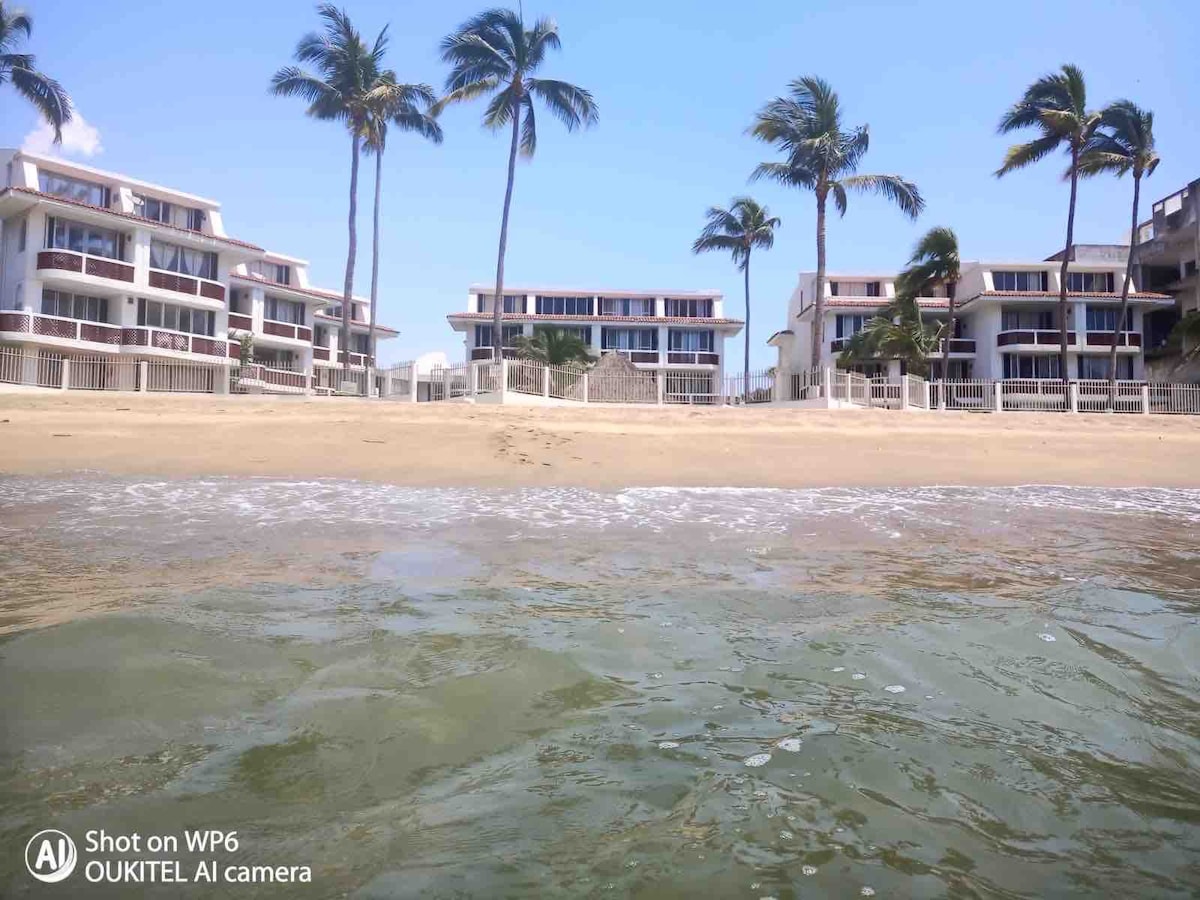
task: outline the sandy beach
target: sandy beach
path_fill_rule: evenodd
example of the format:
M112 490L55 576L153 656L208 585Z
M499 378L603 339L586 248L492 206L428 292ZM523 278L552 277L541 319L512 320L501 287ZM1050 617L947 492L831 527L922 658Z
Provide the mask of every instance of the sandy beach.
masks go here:
M1200 417L1101 415L845 412L750 408L632 408L538 409L326 399L0 394L0 471L10 474L51 474L87 470L130 476L252 475L300 478L337 477L415 486L726 486L780 487L1039 484L1200 487Z

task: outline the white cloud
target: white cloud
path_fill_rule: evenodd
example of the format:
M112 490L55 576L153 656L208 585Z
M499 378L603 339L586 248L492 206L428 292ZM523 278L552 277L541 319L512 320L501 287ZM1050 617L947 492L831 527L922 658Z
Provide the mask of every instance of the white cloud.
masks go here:
M449 366L448 358L445 352L438 351L423 354L414 361L418 372L422 374L428 374L432 369L441 367L444 368Z
M85 120L76 109L71 120L62 128L62 141L60 145L54 144L54 128L48 123L44 122L26 135L23 141L22 149L41 154L74 156L89 158L102 152L103 148L99 131Z

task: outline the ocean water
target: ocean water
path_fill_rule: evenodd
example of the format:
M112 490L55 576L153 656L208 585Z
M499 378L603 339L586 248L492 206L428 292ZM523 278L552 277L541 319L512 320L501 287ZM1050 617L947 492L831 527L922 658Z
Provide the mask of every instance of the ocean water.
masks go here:
M1200 491L1037 488L863 490L415 490L352 482L237 479L150 481L81 476L56 479L0 478L0 897L153 897L1195 897L1200 876ZM232 864L311 866L311 884L142 885L36 884L21 862L26 840L41 828L146 835L236 829L239 847L215 856ZM178 854L186 870L206 854Z

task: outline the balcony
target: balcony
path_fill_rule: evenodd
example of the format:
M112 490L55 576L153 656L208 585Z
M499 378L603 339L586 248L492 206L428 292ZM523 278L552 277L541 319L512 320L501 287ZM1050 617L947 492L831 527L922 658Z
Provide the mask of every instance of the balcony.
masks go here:
M624 356L634 363L647 364L658 364L660 360L658 350L642 350L612 349L604 348L601 353L614 353Z
M149 285L154 288L220 301L225 301L225 287L218 282L196 277L183 275L163 270L151 269L149 273Z
M1113 334L1109 331L1091 331L1086 333L1086 345L1091 346L1111 347L1113 343ZM1137 332L1124 331L1119 334L1117 343L1117 347L1140 348L1142 344L1142 335Z
M228 315L228 328L248 331L252 331L252 318L246 315L230 312Z
M36 261L38 270L57 270L78 273L128 283L134 282L134 270L132 266L119 261L67 250L47 250L38 252Z
M180 332L143 327L121 329L121 344L127 347L140 347L213 356L226 357L228 352L226 343L206 336L196 335Z
M350 365L353 367L362 367L368 365L368 361L369 357L365 354L354 352L350 352ZM344 364L346 356L345 351L340 351L337 356L337 361L338 365Z
M1008 346L1021 345L1055 347L1060 346L1062 332L1057 329L1050 330L1038 329L1012 330L1000 332L997 336L997 346ZM1067 332L1067 345L1073 345L1076 340L1076 332Z
M330 352L329 348L325 347L314 346L312 351L313 359L327 361L330 359Z
M973 355L976 351L976 342L972 339L955 338L950 340L950 354ZM946 350L944 339L939 342L937 349L929 355L944 355Z
M494 357L494 348L490 347L476 347L471 350L471 360L492 360ZM518 358L518 353L515 348L507 347L503 349L503 356L507 359L514 359Z
M302 341L306 343L312 343L312 329L306 326L269 320L265 320L263 324L263 334Z
M709 365L718 365L720 359L718 354L710 352L668 351L668 364Z
M6 332L88 342L120 347L122 330L119 326L102 323L52 316L19 312L0 312L0 332Z

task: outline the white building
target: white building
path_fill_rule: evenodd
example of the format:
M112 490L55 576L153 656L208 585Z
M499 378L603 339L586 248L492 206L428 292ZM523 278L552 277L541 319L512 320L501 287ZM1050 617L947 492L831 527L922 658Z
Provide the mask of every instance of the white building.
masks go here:
M988 379L1023 378L1059 379L1060 328L1058 306L1060 255L1036 262L964 262L956 291L956 330L950 345L949 377ZM772 336L769 343L778 349L780 369L802 372L814 367L835 367L847 341L895 297L895 276L833 273L827 276L823 339L819 360L811 360L811 333L814 317L815 272L802 273L788 305L788 328ZM1076 245L1068 268L1068 377L1090 379L1107 377L1109 350L1119 311L1121 283L1125 272L1125 247ZM1172 298L1163 294L1132 291L1128 320L1118 347L1118 376L1138 380L1144 376L1143 320L1150 311L1172 306ZM943 287L918 300L924 319L945 323L949 302ZM850 368L872 375L902 375L903 365L898 359L858 364ZM944 343L933 355L932 373L939 376Z
M686 374L690 394L719 395L723 383L725 338L738 334L744 322L723 316L723 296L718 292L568 290L559 288L520 287L505 290L502 339L506 355L511 355L518 335L532 336L539 328L574 332L589 346L593 357L612 352L623 355L640 369L671 371L673 384L680 384ZM491 359L494 353L492 331L494 286L474 284L469 288L467 311L449 314L450 327L463 334L466 361Z
M310 388L313 367L328 359L336 325L321 333L323 316L341 295L309 286L306 263L228 236L218 202L113 173L25 151L2 150L0 156L5 181L0 196L0 346L16 347L31 370L51 370L59 360L113 358L187 361L217 367L228 367L239 355L238 331L253 333L256 362L293 373L287 385ZM362 368L366 361L361 343L351 361ZM365 301L360 301L360 329L365 332ZM395 336L395 330L378 328L380 338Z

